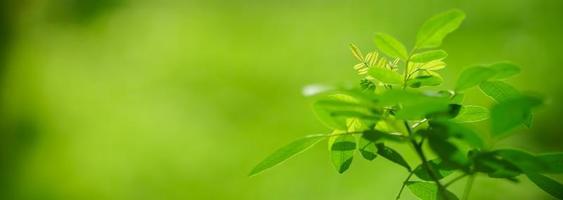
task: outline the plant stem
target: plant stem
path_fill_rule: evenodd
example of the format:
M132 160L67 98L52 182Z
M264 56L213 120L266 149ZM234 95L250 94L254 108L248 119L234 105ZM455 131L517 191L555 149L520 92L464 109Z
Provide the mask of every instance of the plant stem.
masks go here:
M448 182L449 183L444 184L444 188L445 186L446 188L452 184L458 181L468 175L469 174L465 174L465 173L455 178Z
M445 200L449 200L449 199L445 192L445 188L440 182L438 177L434 171L429 164L427 159L422 149L422 145L417 144L417 142L413 139L411 139L411 142L414 147L415 150L422 163L423 167L428 173L437 186L439 191L438 192ZM412 130L407 121L405 119L404 123L409 135L412 135Z
M399 192L396 197L396 200L399 200L401 195L404 190L404 187L405 189L407 183L410 179L414 173L414 171L410 171L410 172L406 179L404 180Z
M477 175L473 174L472 174L467 181L466 186L463 193L462 200L467 200L469 196L469 194L472 188L472 186L475 180L475 176Z

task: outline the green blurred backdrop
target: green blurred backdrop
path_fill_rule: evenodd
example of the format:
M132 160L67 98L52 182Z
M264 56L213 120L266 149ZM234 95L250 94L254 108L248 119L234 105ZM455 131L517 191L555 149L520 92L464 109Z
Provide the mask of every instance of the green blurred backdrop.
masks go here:
M129 0L69 0L51 1L29 0L2 0L0 6L0 199L32 199L43 200L76 199L266 199L271 200L304 199L393 199L406 175L403 170L379 158L372 162L357 159L345 176L337 174L330 163L325 147L321 145L281 166L253 178L246 176L253 165L280 146L300 136L328 131L316 119L306 98L301 95L301 87L313 83L341 85L359 83L352 67L354 61L346 46L353 41L365 50L374 48L372 41L375 32L383 31L394 35L407 44L412 44L416 31L424 20L435 13L452 8L459 8L467 12L467 19L460 29L447 38L443 47L450 54L445 75L451 77L443 87L450 87L460 71L470 64L509 60L522 65L523 73L510 82L524 89L538 92L548 97L550 104L538 111L533 128L518 130L522 133L498 145L508 144L534 152L561 151L563 135L560 114L563 109L562 53L560 49L563 44L563 0L386 0L323 1L319 0L260 1L242 0L137 1ZM524 178L519 184L478 178L471 199L552 199ZM475 90L466 95L476 104L487 105L491 103ZM460 193L464 184L455 184L454 191ZM409 161L416 161L414 155L406 154ZM415 199L407 194L404 199Z

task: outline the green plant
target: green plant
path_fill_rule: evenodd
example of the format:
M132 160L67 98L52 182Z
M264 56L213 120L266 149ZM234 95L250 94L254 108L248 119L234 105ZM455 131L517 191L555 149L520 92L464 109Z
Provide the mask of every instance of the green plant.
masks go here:
M453 183L467 176L468 180L462 199L467 199L476 175L483 174L491 178L507 179L516 182L519 175L524 175L542 189L556 198L563 199L563 185L543 175L563 173L563 153L556 153L535 155L515 149L495 149L494 143L510 135L513 129L522 125L531 126L533 109L542 105L542 99L535 96L522 93L502 80L520 73L520 67L508 62L501 62L489 65L479 65L465 69L459 77L454 90L433 91L424 88L440 85L444 80L438 72L446 66L444 60L448 55L445 51L438 49L446 35L457 29L464 19L466 14L458 10L451 10L432 17L423 24L416 36L416 43L409 52L403 44L391 36L383 33L376 33L375 43L379 51L374 51L364 55L356 46L350 45L353 54L359 63L353 67L362 78L359 88L324 90L313 95L314 102L313 107L319 119L327 126L335 130L328 134L310 135L295 141L275 152L257 165L249 174L254 175L276 165L327 138L332 162L339 173L343 173L350 167L356 151L368 161L380 156L404 168L409 173L397 195L399 200L404 188L408 187L413 194L423 200L432 199L454 200L459 198L447 189ZM491 109L481 106L463 104L464 92L478 86L481 91L495 102ZM412 167L399 152L386 145L390 143L411 145L421 162L418 166ZM477 133L465 124L490 120L490 142L486 144ZM412 181L413 174L420 180ZM429 159L430 154L437 158ZM459 174L452 178L451 174Z

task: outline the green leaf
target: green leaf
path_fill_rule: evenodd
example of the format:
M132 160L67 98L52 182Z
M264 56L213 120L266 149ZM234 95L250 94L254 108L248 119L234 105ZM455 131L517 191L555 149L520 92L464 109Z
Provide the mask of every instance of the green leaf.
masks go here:
M431 51L427 51L419 53L413 55L410 59L411 62L420 63L424 63L436 60L441 60L445 59L448 55L444 50L429 50Z
M436 86L440 85L443 81L443 79L438 73L430 71L420 72L415 78L407 80L407 84L410 87L414 88L418 88L424 86Z
M391 106L400 105L401 109L396 112L395 116L400 119L414 120L424 118L427 114L445 111L449 110L449 101L447 97L440 96L436 95L429 95L421 93L414 92L402 90L391 90L384 93L379 96L379 103L383 106Z
M435 135L431 135L428 139L428 143L430 147L439 157L444 163L446 165L449 167L463 168L468 165L469 162L464 152L462 152L459 148L449 141L444 138Z
M477 67L471 67L466 69L461 73L456 85L456 91L462 91L470 88L479 84L484 81L488 80L489 79L495 75L495 71L492 69L485 67L479 66L475 66Z
M441 45L443 39L450 33L457 29L465 18L465 14L461 11L456 9L454 9L436 15L427 20L422 26L419 30L416 37L415 49L429 48L433 48L437 47Z
M488 119L490 114L488 109L484 107L480 106L471 105L467 105L462 107L459 113L453 120L454 122L461 123L470 123L482 121Z
M510 162L516 166L521 170L527 173L531 172L536 173L544 172L548 167L547 163L544 163L542 160L531 154L523 151L511 149L502 149L492 152L504 159Z
M428 161L428 163L437 176L439 180L451 174L455 171L453 168L448 167L445 165L443 163L440 159L436 159ZM414 174L419 178L426 181L431 181L433 180L429 174L428 173L423 164L419 164L414 170Z
M399 85L403 83L403 81L401 75L395 71L392 70L387 68L375 67L373 67L369 69L369 75L378 80L384 83L391 84L395 84Z
M516 97L520 95L520 93L517 89L506 83L501 81L484 81L486 82L482 82L479 86L482 92L484 93L495 101L500 102Z
M297 140L279 149L266 158L253 168L249 175L250 176L255 175L265 170L275 166L296 155L306 150L325 138L326 138L326 135L311 135Z
M486 81L480 84L480 90L496 102L500 102L513 98L517 97L521 95L520 93L517 89L510 85L504 82L500 81ZM534 115L530 112L526 114L526 118L522 121L527 127L531 127L532 120Z
M410 191L416 196L422 200L444 200L443 195L439 194L439 190L437 185L433 183L425 182L414 181L410 181L406 183ZM448 200L458 200L458 199L454 194L447 190L445 190L445 197L446 195Z
M358 148L362 157L363 157L367 160L374 160L377 156L377 150L376 146L374 142L370 141L363 137L362 136L359 140Z
M532 109L542 104L542 100L540 98L529 96L522 96L503 101L493 107L491 110L492 135L495 137L506 136L508 132L522 123L522 122L527 120L528 116Z
M377 153L390 161L402 166L408 170L409 172L411 171L411 167L409 165L405 160L398 152L391 148L386 146L382 143L377 143L379 144L376 144L377 149Z
M446 63L440 60L435 60L426 63L421 66L420 69L427 70L431 70L435 71L440 70L446 67Z
M333 165L339 173L344 173L350 166L353 160L354 152L356 149L356 138L352 135L339 135L337 136L333 136L329 139L329 143L331 158Z
M494 70L495 70L496 74L493 78L494 79L504 79L510 77L511 77L517 74L521 71L519 67L516 65L512 63L506 62L499 62L501 63L496 63L488 67L490 68Z
M358 47L353 44L351 44L349 45L352 52L352 53L356 59L360 62L364 62L363 54L362 53Z
M516 166L510 162L499 156L495 153L489 152L477 152L473 159L476 171L486 173L493 178L506 178L510 180L515 180L515 177L521 174L522 171Z
M364 100L363 97L349 93L332 93L325 96L317 97L317 100L313 104L313 109L316 115L320 121L324 123L327 127L340 130L346 130L347 126L347 119L352 118L369 119L373 119L377 118L377 113L374 113L374 110L369 108L373 105L370 105L369 100Z
M537 158L547 165L547 169L543 172L546 173L563 173L563 153L559 152L561 153L550 153L538 155Z
M393 58L401 58L402 60L406 60L408 55L407 51L404 45L399 41L392 36L384 33L377 33L375 37L375 43L380 51Z
M528 179L529 179L540 188L554 197L558 198L559 199L563 199L563 185L560 183L548 177L539 174L535 174L531 173L533 174L527 174Z

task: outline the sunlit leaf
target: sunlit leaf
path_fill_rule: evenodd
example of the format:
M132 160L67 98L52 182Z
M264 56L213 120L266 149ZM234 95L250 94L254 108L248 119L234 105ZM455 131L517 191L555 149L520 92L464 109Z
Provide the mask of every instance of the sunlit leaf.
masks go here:
M441 45L443 39L450 33L457 29L465 18L465 14L460 10L454 9L436 15L427 20L422 26L419 30L416 37L416 41L415 48L419 49L426 48L433 48L437 47Z
M448 55L445 51L441 50L429 50L431 51L426 51L419 53L413 55L410 59L411 62L420 63L425 63L436 60L441 60L445 59Z
M517 74L521 71L519 67L516 65L512 63L506 62L502 62L500 63L496 63L488 67L490 68L494 70L495 70L496 73L493 79L504 79L513 76Z
M443 162L439 159L436 159L428 161L428 163L435 174L439 180L453 173L454 169L447 166L443 164ZM414 170L414 174L419 178L426 181L431 181L433 180L431 176L428 173L423 164L419 164Z
M375 119L377 116L373 109L370 109L370 101L366 99L359 93L347 92L349 93L331 93L327 95L317 97L315 102L313 104L313 110L321 122L322 122L327 126L334 129L342 130L346 130L347 126L346 125L348 118Z
M447 190L444 191L445 194L440 194L438 187L435 183L424 182L416 181L409 181L408 183L407 181L407 186L412 193L416 196L422 200L443 200L447 198L449 200L458 200L458 199L454 194ZM446 195L446 198L442 197Z
M531 173L532 174L527 174L528 179L529 179L540 188L554 197L559 199L563 199L563 185L560 183L548 177L539 174L535 174Z
M462 107L459 113L453 120L454 122L463 123L469 123L482 121L488 119L490 114L488 109L484 107L480 106L470 105L465 105L467 106L462 106Z
M411 167L409 165L405 160L398 152L391 148L386 146L382 143L379 143L375 146L377 146L377 153L383 157L397 164L402 166L408 170L409 171L411 171Z
M363 59L363 55L359 48L353 44L351 44L349 45L352 52L354 56L358 61L363 62L364 58Z
M484 93L496 102L500 102L513 98L520 96L520 93L517 89L510 85L504 82L500 81L485 81L480 84L480 88L483 93ZM530 112L526 114L526 118L522 121L527 127L531 127L533 116L532 112Z
M326 135L313 135L311 136L307 136L303 138L297 140L279 149L266 158L257 165L254 168L250 173L249 176L255 175L265 170L275 166L292 157L306 150L314 145L320 141L326 138Z
M432 71L440 70L446 67L446 63L440 60L436 60L425 63L420 68L420 69L427 70L434 70Z
M377 156L377 151L376 144L373 142L363 137L360 137L358 144L358 149L360 153L365 159L370 160L370 161L375 159Z
M404 60L406 60L408 55L407 51L404 45L399 41L392 36L384 33L377 33L375 37L375 43L380 51L393 58L400 58Z
M373 67L369 69L369 75L378 80L384 83L391 84L398 84L396 85L402 84L403 80L402 81L402 76L398 73L390 69L386 68L377 67Z
M333 136L329 139L329 143L331 159L332 163L336 170L340 173L344 173L350 166L353 160L354 152L356 149L356 138L352 135L339 135L337 136Z
M496 137L505 136L511 130L519 125L528 118L528 116L532 109L542 104L542 100L539 98L531 96L521 96L515 98L509 99L501 102L495 105L491 110L492 135Z
M438 73L430 71L426 71L424 72L418 73L417 76L407 81L407 85L410 87L414 88L418 88L424 86L436 86L440 85L443 81L443 79Z
M456 91L462 91L470 88L480 84L480 83L489 79L495 75L495 70L485 67L479 66L475 66L477 67L471 67L464 70L461 74L457 81L456 87Z

